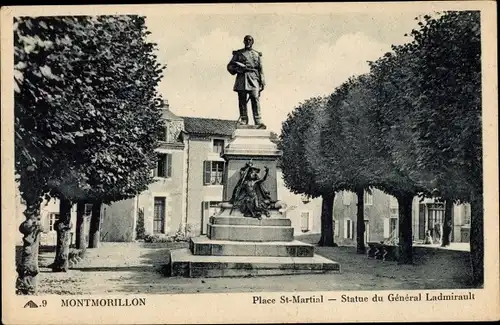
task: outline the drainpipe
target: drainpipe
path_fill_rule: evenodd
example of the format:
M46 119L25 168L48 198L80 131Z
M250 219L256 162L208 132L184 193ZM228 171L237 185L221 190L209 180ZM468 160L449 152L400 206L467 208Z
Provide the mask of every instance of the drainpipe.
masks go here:
M182 227L184 234L187 234L186 229L187 222L188 218L188 211L189 205L188 192L189 178L190 166L190 161L189 157L190 153L189 136L186 132L185 134L186 156L185 160L186 166L185 165L186 170L186 174L185 183L183 187L183 191L185 208L184 218L182 221Z

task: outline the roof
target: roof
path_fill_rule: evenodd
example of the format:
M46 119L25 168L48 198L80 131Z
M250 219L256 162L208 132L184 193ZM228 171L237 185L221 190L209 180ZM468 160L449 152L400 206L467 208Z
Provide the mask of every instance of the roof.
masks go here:
M162 108L161 111L162 115L162 119L169 120L181 120L183 119L173 113L167 108Z
M237 121L235 120L212 119L210 118L186 117L182 117L184 121L184 127L186 132L190 134L216 135L221 136L231 136L236 129Z

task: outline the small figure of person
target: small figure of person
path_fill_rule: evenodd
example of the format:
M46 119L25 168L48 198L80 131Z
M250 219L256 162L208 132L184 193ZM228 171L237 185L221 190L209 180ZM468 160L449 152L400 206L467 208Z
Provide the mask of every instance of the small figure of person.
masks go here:
M425 234L424 244L428 244L432 245L433 243L431 232L430 230L427 230Z
M439 223L435 223L434 226L434 242L439 243L440 243L441 239L441 224Z

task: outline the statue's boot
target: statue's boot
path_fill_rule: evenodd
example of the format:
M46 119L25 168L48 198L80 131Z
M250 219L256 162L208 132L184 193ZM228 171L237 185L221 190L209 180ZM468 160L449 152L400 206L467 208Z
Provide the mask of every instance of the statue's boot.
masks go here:
M257 125L257 129L265 129L267 128L265 124L263 123L262 122L260 117L256 117L254 120L255 122L256 127Z

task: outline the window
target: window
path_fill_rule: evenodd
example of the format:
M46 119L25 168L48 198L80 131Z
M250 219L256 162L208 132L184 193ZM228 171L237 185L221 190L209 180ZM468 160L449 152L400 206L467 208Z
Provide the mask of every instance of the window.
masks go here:
M385 239L392 238L390 239L398 238L399 234L398 233L398 219L396 218L391 217L389 218L384 218L384 237Z
M165 212L166 202L165 197L155 197L154 200L154 209L153 228L153 232L156 233L164 233L165 231L164 227L165 225Z
M466 224L470 224L471 222L471 207L469 203L465 203L464 206L464 223Z
M92 214L92 210L93 204L85 204L84 209L84 216L91 216Z
M156 177L169 178L171 177L172 154L167 154L161 153L163 154L158 154L158 161L154 176Z
M204 185L222 185L224 180L224 170L225 162L221 161L205 161L204 164Z
M309 230L310 213L307 211L301 213L301 231L304 232L308 232L310 229Z
M389 233L392 239L393 238L398 236L397 232L398 226L398 219L396 218L392 218L391 216L389 226Z
M348 219L344 219L344 238L349 239L353 239L354 237L354 223L352 220Z
M364 205L373 205L373 194L367 191L365 191L364 194Z
M343 191L343 196L342 194L343 200L343 204L346 205L350 205L351 203L351 192L345 191Z
M169 142L173 142L171 140L170 128L169 125L165 125L165 127L161 128L158 138L159 141Z
M339 220L334 220L334 236L338 237L339 235Z
M368 243L370 240L370 227L369 220L366 220L364 221L365 225L365 234L364 232L365 239L364 237L365 243Z
M55 222L59 220L59 214L57 213L50 213L49 216L49 231L54 231L56 230L54 226L55 226Z
M398 207L398 203L397 199L393 196L390 196L390 207L392 208L396 208Z
M203 202L202 203L202 220L201 235L206 234L207 230L207 226L209 222L210 217L216 214L220 211L219 203L220 204L222 202L214 201L205 201Z
M224 149L224 140L220 139L214 139L213 142L213 152L216 153L223 153Z

